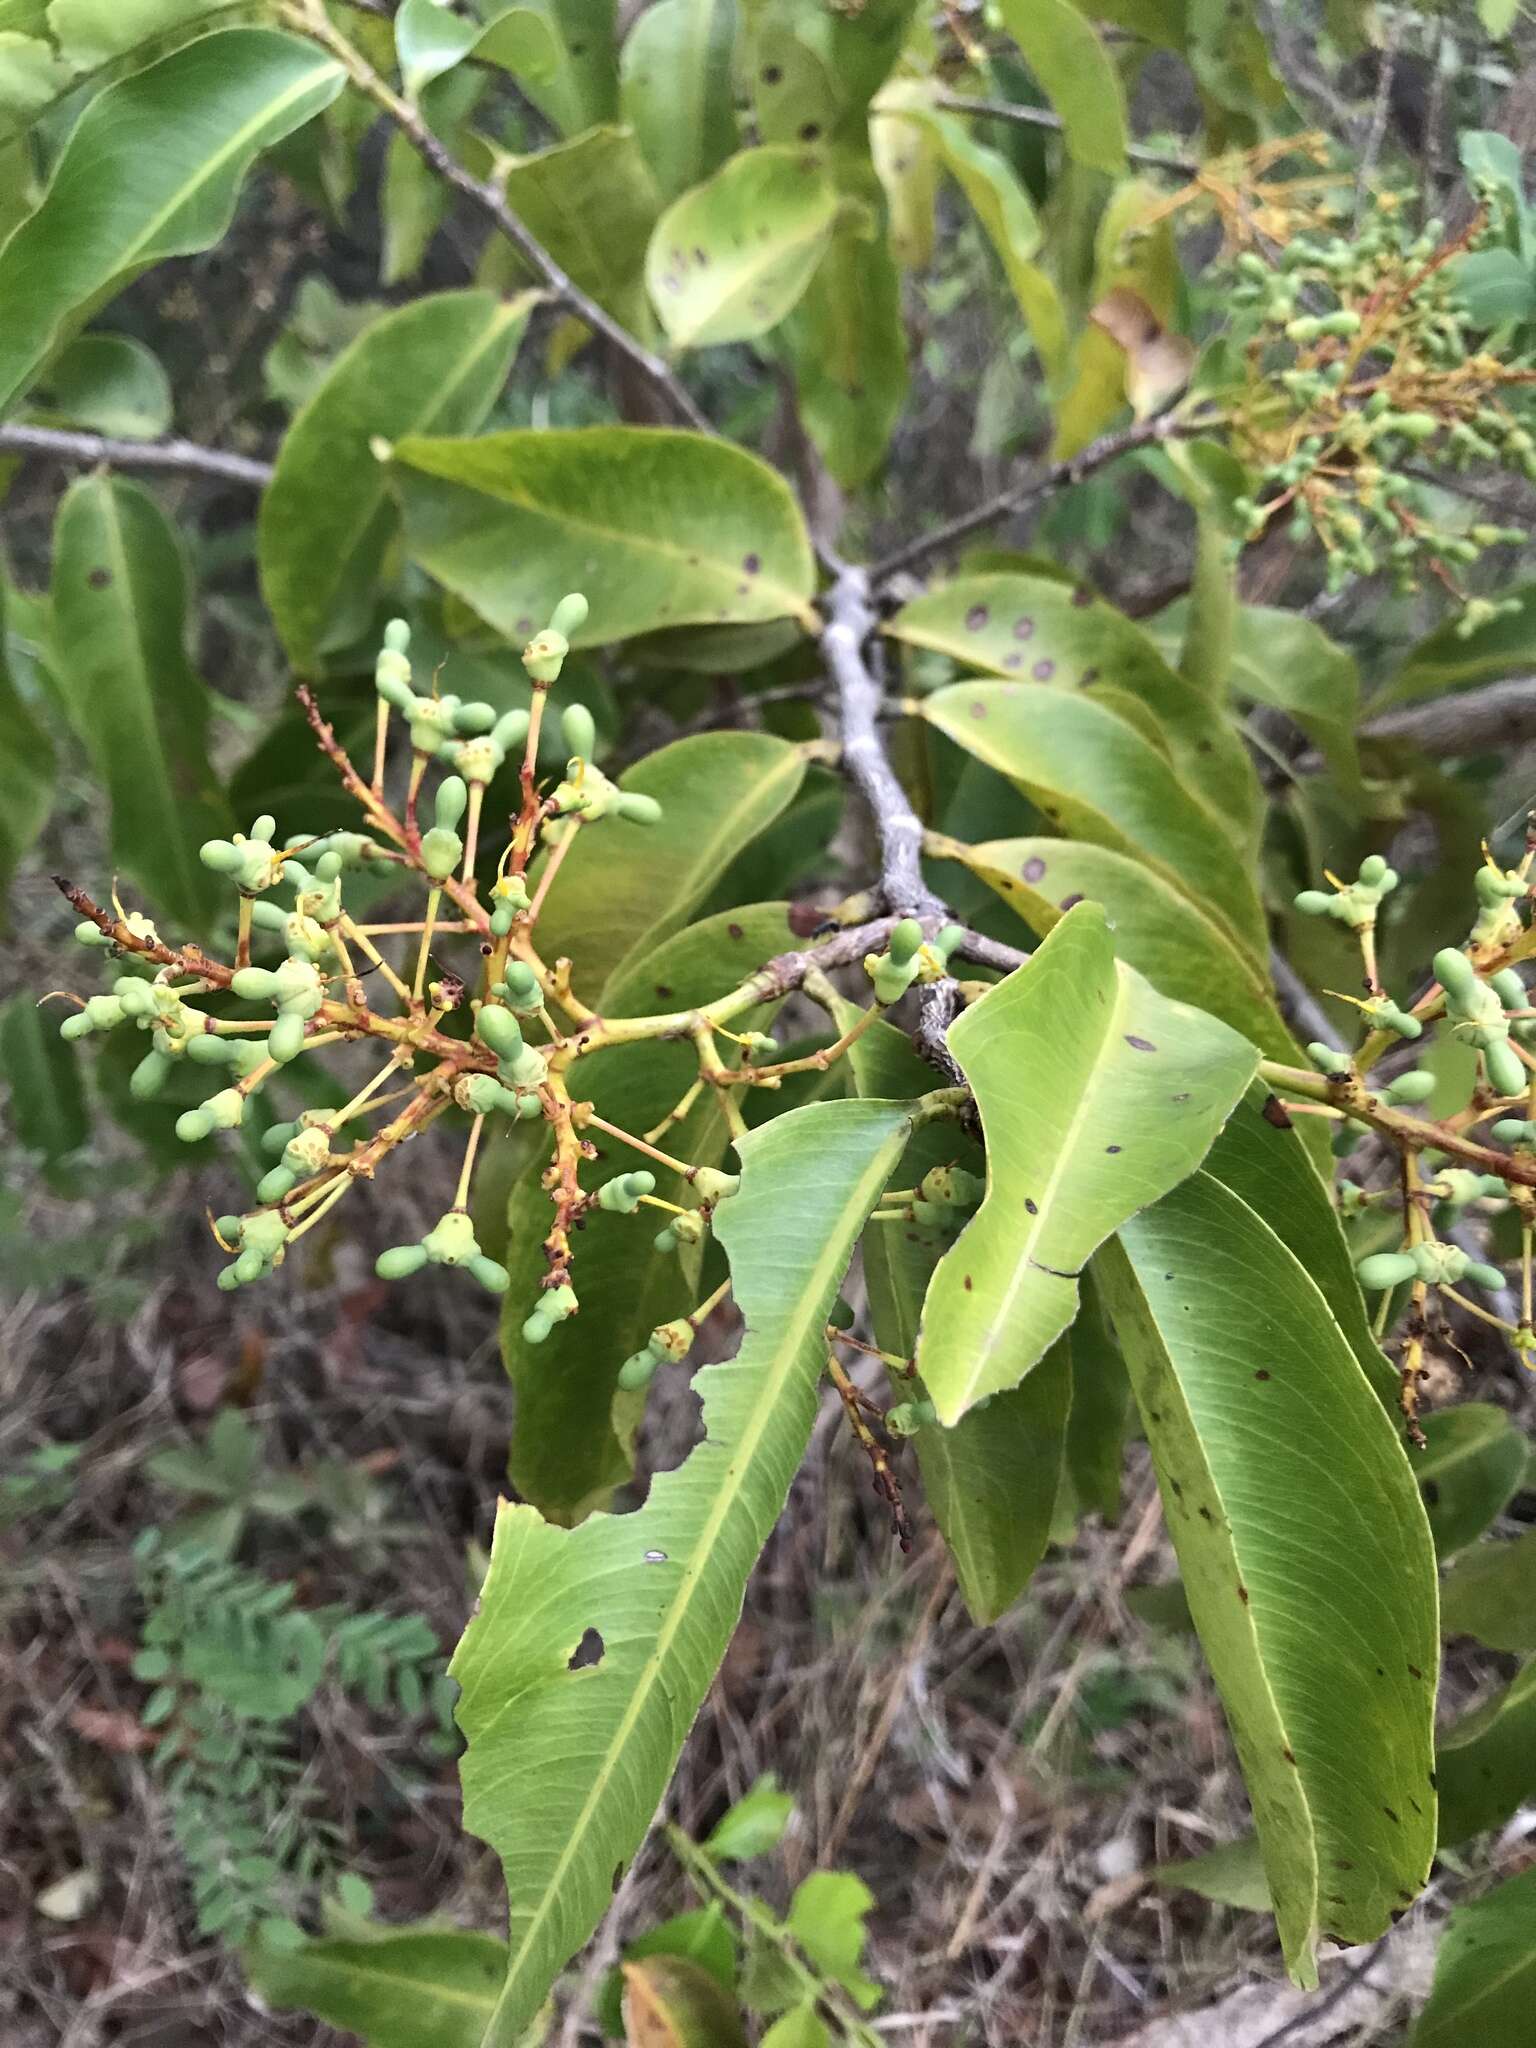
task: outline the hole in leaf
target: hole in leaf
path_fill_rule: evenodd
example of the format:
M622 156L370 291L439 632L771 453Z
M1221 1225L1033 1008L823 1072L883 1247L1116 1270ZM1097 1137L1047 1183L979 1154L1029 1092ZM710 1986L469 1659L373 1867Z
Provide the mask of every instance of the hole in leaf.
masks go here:
M592 1667L600 1663L605 1652L605 1645L599 1630L589 1627L584 1632L576 1648L568 1661L567 1669L571 1671Z

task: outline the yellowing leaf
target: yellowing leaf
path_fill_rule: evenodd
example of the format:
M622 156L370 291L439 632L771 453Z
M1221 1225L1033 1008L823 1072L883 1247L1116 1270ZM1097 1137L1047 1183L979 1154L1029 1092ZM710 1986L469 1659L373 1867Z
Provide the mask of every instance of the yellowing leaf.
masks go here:
M786 147L767 146L734 155L708 182L680 196L655 225L646 259L646 281L653 303L671 342L686 349L754 338L776 326L802 295L828 245L839 201L825 167L813 153Z

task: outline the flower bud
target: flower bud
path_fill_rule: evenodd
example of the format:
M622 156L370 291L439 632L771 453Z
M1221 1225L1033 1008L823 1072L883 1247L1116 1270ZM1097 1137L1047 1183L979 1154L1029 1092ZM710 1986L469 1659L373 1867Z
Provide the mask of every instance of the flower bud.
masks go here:
M550 621L551 630L568 638L578 633L587 620L589 608L586 598L580 593L570 593L557 604Z
M614 806L616 815L638 825L650 826L659 822L663 814L661 804L653 797L640 791L621 791Z
M428 1254L420 1243L389 1248L381 1253L376 1261L375 1270L378 1277L388 1280L401 1280L412 1276L428 1262Z
M1356 1269L1358 1279L1362 1287L1371 1291L1385 1291L1416 1277L1417 1269L1414 1260L1408 1253L1375 1253L1361 1260Z
M653 1193L656 1185L655 1176L648 1171L640 1170L621 1174L605 1183L598 1192L598 1205L605 1210L616 1213L629 1214L636 1212L642 1197Z
M594 755L596 747L596 729L592 714L585 705L574 703L566 707L561 719L562 734L567 751L572 756L588 760Z

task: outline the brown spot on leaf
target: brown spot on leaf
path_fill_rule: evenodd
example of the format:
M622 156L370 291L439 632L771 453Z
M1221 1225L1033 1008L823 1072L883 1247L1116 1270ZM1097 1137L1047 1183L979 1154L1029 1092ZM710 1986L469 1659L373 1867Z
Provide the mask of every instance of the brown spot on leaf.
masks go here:
M731 922L727 927L729 938L739 941L744 937L744 929L739 923Z
M971 701L969 708L972 718L978 720L984 720L988 715L987 705L980 699Z
M1067 911L1085 900L1083 892L1074 892L1060 900L1059 908L1063 911Z
M969 608L965 616L965 625L968 631L980 631L987 625L989 617L988 607L983 604L976 604Z
M1031 638L1035 631L1035 620L1029 616L1021 616L1015 622L1013 628L1013 635L1016 640L1025 641Z
M1041 659L1035 663L1031 673L1036 680L1045 681L1049 679L1055 674L1056 663L1050 659Z
M1124 1042L1133 1049L1145 1052L1155 1052L1157 1049L1154 1043L1134 1034L1124 1034Z
M1023 880L1032 884L1043 878L1047 870L1047 864L1044 858L1039 856L1032 856L1025 864L1021 872Z
M1025 1206L1027 1213L1032 1216L1038 1214L1038 1206L1032 1198L1025 1197Z
M758 573L761 567L760 557L754 552L746 555L743 560L742 567L745 573L750 576Z
M89 587L93 589L103 589L112 583L112 572L104 567L98 567L91 570L88 575L87 580Z
M973 1279L971 1275L967 1274L963 1276L963 1285L965 1292L973 1291Z
M1257 1381L1266 1382L1270 1380L1271 1374L1268 1369L1259 1368L1255 1371L1253 1376Z

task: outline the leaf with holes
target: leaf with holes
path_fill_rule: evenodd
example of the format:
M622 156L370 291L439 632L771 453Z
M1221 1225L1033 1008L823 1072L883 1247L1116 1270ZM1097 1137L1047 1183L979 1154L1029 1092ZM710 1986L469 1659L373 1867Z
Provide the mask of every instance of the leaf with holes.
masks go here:
M709 181L680 196L658 220L646 254L646 286L669 339L676 347L690 348L756 338L778 325L803 294L827 248L838 209L838 195L823 163L812 153L784 146L764 146L734 155Z
M1288 1967L1300 1983L1315 1983L1314 1944L1324 1934L1349 1943L1374 1940L1424 1885L1434 1849L1433 1715L1438 1659L1436 1568L1424 1511L1396 1424L1371 1389L1313 1280L1276 1234L1236 1194L1201 1171L1123 1227L1095 1267L1130 1372L1193 1618L1235 1736Z
M757 622L791 616L810 629L814 568L809 538L789 487L765 464L743 450L694 434L666 429L596 428L495 433L472 440L409 438L395 445L389 475L405 511L407 552L504 636L520 645L546 621L553 591L583 589L591 611L574 644L594 646L666 626Z
M935 1270L924 1301L917 1365L943 1423L954 1423L977 1403L1018 1384L1074 1319L1080 1271L1096 1248L1137 1209L1156 1200L1196 1168L1254 1072L1258 1055L1246 1041L1210 1015L1161 996L1116 958L1103 913L1084 904L1071 911L1030 960L965 1012L949 1030L949 1044L975 1094L987 1147L987 1190L980 1208Z
M631 1515L593 1517L569 1532L546 1524L531 1507L501 1506L479 1608L450 1666L463 1691L457 1713L469 1745L462 1764L466 1826L498 1851L507 1876L511 1953L506 1983L485 2048L511 2048L537 2013L557 1972L593 1930L649 1825L679 1750L732 1634L749 1572L777 1517L809 1438L825 1356L824 1326L859 1232L901 1151L912 1116L908 1104L816 1103L778 1118L739 1141L743 1184L716 1217L746 1332L733 1361L704 1368L694 1382L703 1404L703 1438L679 1468L655 1476L645 1505Z
M241 182L254 157L330 104L344 81L340 66L307 41L264 29L230 29L201 38L109 88L86 107L63 149L44 199L0 248L0 301L8 310L0 336L0 414L27 387L73 324L156 261L208 248L229 226Z
M383 563L400 525L373 442L419 430L470 431L485 418L505 382L533 304L532 293L509 301L481 289L422 297L377 321L346 349L287 431L258 516L258 560L264 596L294 666L311 673L327 647L353 644L368 627Z
M1140 859L1227 929L1238 946L1258 962L1267 959L1267 930L1254 880L1223 825L1139 724L1087 694L1020 683L968 682L945 686L922 699L922 716L963 749L1018 784L1051 822L1070 836Z
M59 684L72 725L88 751L109 800L112 855L159 907L185 926L202 933L227 894L226 886L199 861L198 848L206 839L228 833L230 819L207 753L208 694L189 664L185 643L188 577L178 537L151 496L134 484L98 474L73 483L60 505L54 534L53 645Z
M522 1326L546 1269L541 1243L551 1219L550 1198L541 1181L548 1147L538 1147L509 1195L506 1263L512 1275L502 1318L502 1358L517 1396L508 1470L519 1495L562 1524L577 1521L632 1472L632 1437L641 1403L623 1396L615 1408L617 1372L657 1325L687 1312L693 1304L686 1270L675 1253L655 1250L653 1239L667 1218L654 1209L630 1216L595 1214L581 1239L576 1276L582 1311L535 1347L523 1341ZM632 955L603 988L602 1013L610 1019L688 1008L736 988L765 959L794 945L783 904L762 904L720 914ZM697 1076L698 1059L687 1039L637 1043L594 1053L573 1069L571 1086L607 1120L638 1136L662 1122ZM730 1136L718 1094L713 1090L657 1142L690 1165L721 1167ZM592 1133L602 1156L582 1177L588 1190L638 1166L654 1170L660 1198L693 1206L681 1179L601 1133ZM765 1028L771 1010L737 1022L741 1030Z
M1084 588L1044 576L993 574L961 577L905 605L886 628L895 639L946 654L968 668L1003 679L1045 684L1058 691L1092 692L1097 701L1108 702L1169 758L1190 790L1197 791L1240 850L1255 847L1264 805L1248 750L1222 711L1174 670L1147 632Z
M507 1944L488 1935L446 1928L406 1928L359 1931L356 1937L307 1938L294 1947L263 1940L246 1950L241 1958L252 1987L271 2007L303 2010L377 2048L478 2048L495 2007L505 1973Z

